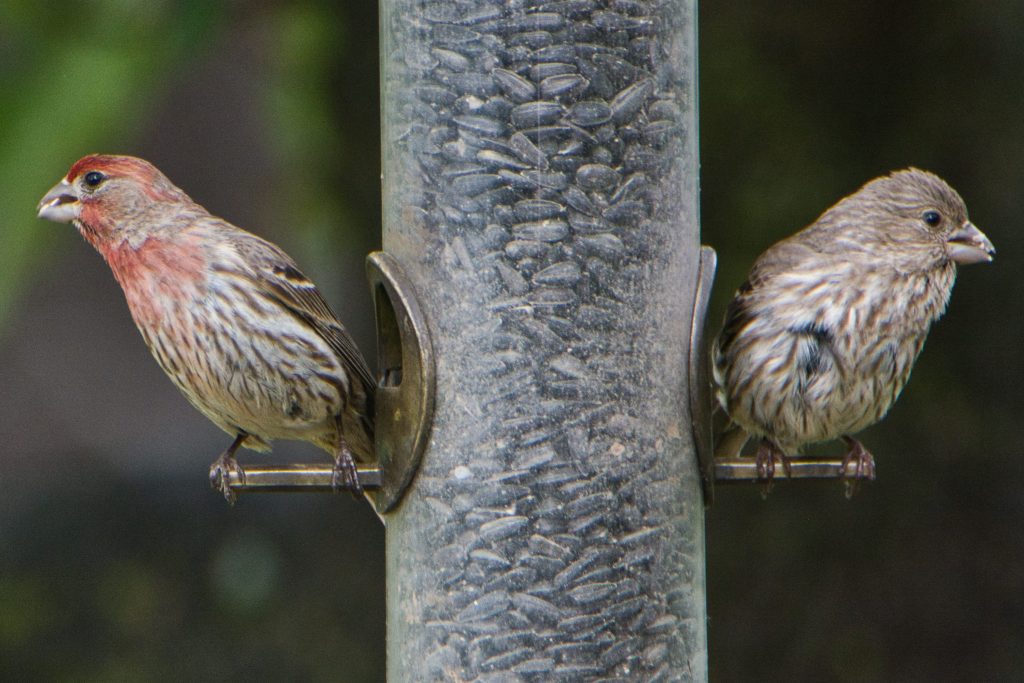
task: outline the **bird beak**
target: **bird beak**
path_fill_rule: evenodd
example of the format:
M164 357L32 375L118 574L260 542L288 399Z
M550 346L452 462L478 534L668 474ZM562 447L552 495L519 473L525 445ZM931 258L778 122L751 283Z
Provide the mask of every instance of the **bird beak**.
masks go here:
M78 218L80 207L79 201L74 188L66 179L56 185L43 197L38 206L38 217L57 222L68 223Z
M947 239L947 246L951 260L962 265L985 262L991 262L995 253L994 247L987 237L975 226L967 221Z

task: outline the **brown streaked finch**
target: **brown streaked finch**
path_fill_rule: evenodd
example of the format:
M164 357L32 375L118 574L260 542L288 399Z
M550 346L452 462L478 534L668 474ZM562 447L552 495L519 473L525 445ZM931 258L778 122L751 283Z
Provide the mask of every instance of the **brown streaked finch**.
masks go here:
M198 410L235 439L210 468L211 484L233 502L228 472L243 474L234 456L240 446L266 452L274 439L309 441L330 453L335 462L335 482L360 493L355 461L373 461L372 405L375 383L362 355L315 285L299 271L292 259L277 246L208 213L146 160L127 156L89 155L76 162L65 176L38 204L38 217L72 224L106 261L123 290L134 321L159 365Z
M712 349L717 398L734 426L721 443L736 455L749 435L760 440L755 457L759 476L769 487L777 460L789 471L789 459L807 444L840 438L848 445L843 460L843 475L856 477L846 487L849 496L857 479L874 477L874 458L853 435L882 419L906 383L932 323L945 313L959 265L990 262L995 252L990 240L969 221L964 201L947 183L932 173L912 168L874 179L824 212L810 226L770 247L758 258L728 307L723 327Z

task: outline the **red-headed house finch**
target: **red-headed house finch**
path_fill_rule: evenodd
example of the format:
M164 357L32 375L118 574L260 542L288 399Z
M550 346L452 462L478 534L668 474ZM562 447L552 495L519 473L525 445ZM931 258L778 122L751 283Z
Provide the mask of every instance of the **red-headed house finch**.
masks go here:
M211 483L230 501L234 498L227 482L228 471L239 471L234 455L239 446L266 451L274 439L306 440L329 452L335 460L335 481L361 491L353 458L365 463L373 460L372 403L375 383L362 355L315 285L299 271L292 259L277 246L208 213L146 160L125 156L89 155L74 163L64 179L45 195L38 206L38 217L72 224L107 262L125 294L132 317L159 365L198 410L235 439L210 468Z
M806 444L842 438L848 446L842 465L847 476L852 462L857 476L874 477L874 458L852 435L881 420L901 392L933 322L944 314L959 265L991 261L995 251L988 238L969 221L965 204L956 191L934 174L913 168L877 178L830 208L808 227L771 247L760 256L728 306L723 329L713 345L713 362L718 401L736 426L747 434L724 440L737 454L748 434L761 439L756 453L759 477L771 481L776 460L789 467L788 459Z

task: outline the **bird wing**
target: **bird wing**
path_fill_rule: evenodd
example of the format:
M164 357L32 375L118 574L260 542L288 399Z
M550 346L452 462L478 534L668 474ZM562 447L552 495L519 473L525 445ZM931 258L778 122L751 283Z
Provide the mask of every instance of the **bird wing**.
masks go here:
M289 311L310 325L360 378L368 392L372 392L376 384L371 372L353 339L337 318L315 284L300 271L292 259L277 246L250 233L246 233L247 237L239 242L239 248L248 252L246 261L259 271L257 281Z
M779 273L792 272L801 268L804 263L822 258L822 250L817 247L817 240L813 241L806 239L799 240L794 238L804 233L799 233L791 237L780 241L770 247L758 257L751 269L746 282L740 287L741 292L744 288L750 291L756 290L763 284Z
M755 316L758 300L770 284L771 280L780 274L800 269L804 264L822 256L813 243L793 239L794 236L776 243L760 255L752 267L746 280L740 285L728 306L722 330L717 339L717 350L723 352L727 350L739 334Z

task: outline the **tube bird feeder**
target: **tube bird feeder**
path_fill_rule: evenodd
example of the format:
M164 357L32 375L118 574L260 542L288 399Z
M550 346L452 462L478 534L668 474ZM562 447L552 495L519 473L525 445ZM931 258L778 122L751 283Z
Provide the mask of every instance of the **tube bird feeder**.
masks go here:
M429 333L436 373L433 415L418 471L387 515L388 680L564 681L607 679L645 681L706 680L704 500L691 420L690 335L700 258L698 211L696 4L693 0L553 1L384 0L381 7L384 251L410 282Z

